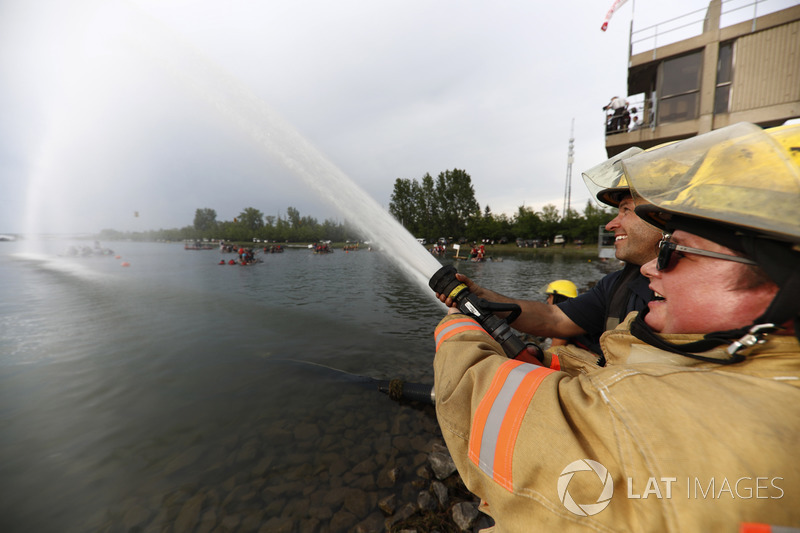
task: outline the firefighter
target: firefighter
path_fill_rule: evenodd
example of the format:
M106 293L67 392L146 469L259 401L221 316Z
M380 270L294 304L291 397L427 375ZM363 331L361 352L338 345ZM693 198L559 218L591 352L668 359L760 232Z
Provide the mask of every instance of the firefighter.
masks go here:
M435 387L437 417L446 442L466 486L482 500L482 509L495 519L495 532L566 531L747 531L755 523L797 527L800 521L800 464L797 460L800 422L800 125L763 130L751 124L737 124L626 159L622 166L633 193L643 201L635 211L664 232L657 257L641 267L657 297L640 313L634 312L600 339L608 364L597 368L588 352L569 345L546 352L543 366L506 359L499 345L470 318L451 308L436 330ZM550 368L557 359L561 370Z

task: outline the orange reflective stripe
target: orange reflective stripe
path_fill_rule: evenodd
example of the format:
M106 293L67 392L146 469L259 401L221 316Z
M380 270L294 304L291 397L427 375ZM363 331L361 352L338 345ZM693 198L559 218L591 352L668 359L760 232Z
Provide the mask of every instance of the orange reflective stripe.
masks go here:
M469 446L469 458L484 472L506 489L513 490L512 466L514 448L521 424L531 400L542 381L555 370L514 360L510 360L499 367L489 389L480 402L473 417Z
M519 361L511 360L502 364L496 373L489 389L479 404L473 417L472 423L472 427L470 431L469 456L473 462L483 469L489 468L493 465L480 465L481 442L492 405L502 389L508 375L514 368L525 363Z
M560 365L560 361L557 355L556 354L552 354L551 365L550 363L550 368L554 370L559 370L561 369Z
M771 526L766 524L754 523L741 523L739 533L771 533Z
M436 351L440 348L441 343L446 340L459 333L472 330L482 331L488 335L478 322L471 318L465 317L465 318L448 321L442 324L436 329L435 333Z
M554 371L543 367L536 367L526 375L513 397L506 411L497 440L494 465L494 479L509 491L513 490L512 466L514 447L522 421L532 398L544 378Z

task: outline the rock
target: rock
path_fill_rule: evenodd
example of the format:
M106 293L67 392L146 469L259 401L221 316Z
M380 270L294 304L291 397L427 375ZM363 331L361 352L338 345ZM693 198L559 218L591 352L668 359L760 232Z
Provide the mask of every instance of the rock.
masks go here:
M331 531L349 531L358 521L357 517L349 511L342 509L333 515L330 522L330 527Z
M258 531L258 533L292 533L294 525L290 518L273 517L263 524Z
M368 458L354 466L351 471L355 474L364 474L368 473L373 472L377 469L377 465L375 463L371 458Z
M241 522L241 517L238 515L226 515L222 520L220 524L217 529L223 531L236 531ZM263 530L263 527L260 529Z
M382 499L378 503L378 508L387 516L393 515L396 509L397 503L397 497L394 493Z
M340 458L332 463L328 471L332 477L339 477L348 470L348 464Z
M319 533L321 528L321 524L320 520L313 518L301 520L299 528L299 533Z
M225 491L230 492L237 486L243 483L246 479L246 474L242 472L239 472L222 483L222 487Z
M426 480L430 480L432 476L430 470L425 465L418 467L416 471L416 475L421 478Z
M433 496L429 491L423 491L418 494L417 500L417 504L418 508L422 511L431 511L435 510L437 504Z
M317 426L313 424L300 424L294 428L294 438L298 441L304 441L308 440L315 439L319 436L319 430Z
M479 511L474 503L466 502L462 502L454 505L452 512L452 517L457 526L463 531L468 531L478 516Z
M163 475L169 475L196 462L202 455L204 447L197 445L184 451L170 460L163 469Z
M285 498L277 498L267 503L264 509L267 515L272 516L280 516L282 513L287 501Z
M386 529L391 530L392 526L402 521L406 520L412 516L416 513L416 505L411 503L407 503L394 515L386 519L384 523Z
M362 491L353 489L353 490L347 491L343 503L343 508L359 518L365 517L369 511L369 502L367 494Z
M428 455L428 459L435 476L440 480L446 479L456 471L456 466L449 453L435 451Z
M255 477L262 477L266 472L273 460L273 457L266 457L261 459L252 472Z
M399 435L394 437L392 445L394 449L401 450L409 450L411 447L411 441L409 437L405 435Z
M433 491L439 503L442 508L446 508L449 503L449 495L447 487L443 483L439 481L433 481L431 485Z
M423 452L428 452L430 448L429 438L421 434L416 436L411 439L411 445L413 449Z
M431 445L430 452L433 453L442 453L449 454L449 450L448 449L443 443L439 442L433 442Z
M244 444L239 451L236 458L236 462L246 462L254 460L256 456L258 448L258 443L255 439L251 439Z
M254 532L259 531L259 527L263 521L263 518L265 514L263 511L261 511L248 514L243 518L241 526L239 531L244 532Z
M291 498L284 507L281 515L285 517L304 518L309 515L310 501L306 498Z
M392 467L394 468L385 469L380 472L378 476L377 483L378 488L389 488L394 487L396 483L401 474L400 468L396 467Z
M150 512L142 506L137 504L135 504L127 508L122 520L123 529L127 531L139 527L149 518Z
M204 494L197 494L189 499L182 507L175 521L174 530L176 533L189 532L193 531L199 522L200 515L205 497Z
M364 520L357 524L353 530L354 533L382 533L384 529L383 526L383 518L380 513L374 512Z
M235 488L227 495L222 504L222 508L228 508L232 504L234 504L234 508L236 503L249 500L255 498L255 492L250 491L249 487L244 485L240 485Z
M207 533L211 532L216 524L217 520L216 513L214 509L210 509L202 514L196 533Z

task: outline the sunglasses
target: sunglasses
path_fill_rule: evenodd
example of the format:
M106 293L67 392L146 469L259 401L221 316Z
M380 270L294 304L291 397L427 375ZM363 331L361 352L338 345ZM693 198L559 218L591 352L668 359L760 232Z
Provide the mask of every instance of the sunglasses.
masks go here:
M689 247L670 242L671 234L665 234L658 245L659 251L657 259L657 270L664 271L672 269L681 257L683 253L687 253L736 262L753 265L757 264L756 262L746 258ZM676 251L681 253L675 254Z

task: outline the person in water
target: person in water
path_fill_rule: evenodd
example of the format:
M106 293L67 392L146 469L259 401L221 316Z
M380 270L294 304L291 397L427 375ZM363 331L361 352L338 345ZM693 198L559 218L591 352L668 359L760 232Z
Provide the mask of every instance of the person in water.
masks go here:
M800 125L763 130L751 124L737 124L626 159L622 166L635 196L643 200L636 213L666 233L659 243L657 256L640 268L657 296L644 311L631 313L620 326L600 338L608 365L597 368L591 353L570 345L547 351L540 366L507 359L500 345L470 318L452 308L436 329L435 388L437 417L448 447L467 488L482 499L482 509L495 519L495 532L564 531L769 531L769 525L797 527L800 522L800 467L796 457L800 434L800 196ZM558 358L561 372L547 367Z
M661 238L661 232L643 221L635 213L635 206L642 201L631 196L628 184L620 166L622 161L643 151L637 148L632 148L584 173L584 181L600 202L618 209L618 214L606 226L606 230L615 233L615 252L617 259L627 262L623 269L606 275L588 291L554 306L539 301L518 299L506 296L482 287L463 274L456 274L457 279L466 284L470 292L489 301L518 304L523 312L512 324L517 331L544 338L568 338L582 336L587 347L597 355L598 364L602 366L605 362L599 342L602 333L617 326L629 312L644 309L653 296L648 286L648 280L639 271L640 266L655 257L656 245ZM448 305L452 305L452 300L440 294L439 299Z

